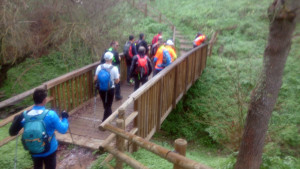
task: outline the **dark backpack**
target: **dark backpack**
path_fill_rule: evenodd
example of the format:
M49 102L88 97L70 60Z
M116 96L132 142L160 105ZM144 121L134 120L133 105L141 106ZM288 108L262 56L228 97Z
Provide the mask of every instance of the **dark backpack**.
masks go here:
M112 84L110 72L112 70L113 66L112 64L109 68L104 68L103 64L102 66L101 64L101 69L99 73L98 74L98 84L99 90L103 91L107 91L112 88Z
M136 48L137 52L142 43L142 40L138 40L135 42Z
M124 55L127 60L129 60L133 57L132 50L132 45L130 41L127 41L124 46L123 51Z
M51 136L50 138L46 132L46 127L44 121L45 116L47 115L48 111L43 111L43 113L38 115L30 116L26 110L23 114L25 119L24 127L24 131L22 137L22 141L24 148L30 152L30 153L35 154L43 153L49 151L50 147L50 142L52 138Z
M171 64L171 56L168 50L166 49L164 49L163 52L163 60L162 67L166 67Z
M138 59L137 62L137 67L136 72L140 77L141 78L148 75L148 65L147 58L146 54L143 58L138 55L137 54Z

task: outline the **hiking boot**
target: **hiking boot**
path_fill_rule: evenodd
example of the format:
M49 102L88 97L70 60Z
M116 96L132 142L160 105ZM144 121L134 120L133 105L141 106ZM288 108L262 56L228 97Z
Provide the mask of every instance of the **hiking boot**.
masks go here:
M122 100L123 97L121 96L116 96L115 98L118 102L118 100Z

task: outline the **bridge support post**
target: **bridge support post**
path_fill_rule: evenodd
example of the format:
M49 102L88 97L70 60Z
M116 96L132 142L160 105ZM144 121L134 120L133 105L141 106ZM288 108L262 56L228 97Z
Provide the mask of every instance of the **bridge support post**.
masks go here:
M179 138L180 139L176 139L174 143L175 145L175 151L179 154L183 156L187 156L186 155L187 141L183 139ZM173 169L183 169L183 168L176 164L174 164Z
M139 128L138 123L139 114L135 119L133 123L133 127L135 128ZM138 151L138 145L136 143L132 143L132 152L134 152ZM138 100L135 100L134 103L134 111L138 111Z
M122 136L117 135L116 138L116 142L118 151L120 152L124 152L124 145L125 141L124 138L120 137ZM125 130L125 123L123 119L118 118L117 121L117 127L123 130ZM123 169L123 163L121 159L117 158L116 161L116 168L121 169Z

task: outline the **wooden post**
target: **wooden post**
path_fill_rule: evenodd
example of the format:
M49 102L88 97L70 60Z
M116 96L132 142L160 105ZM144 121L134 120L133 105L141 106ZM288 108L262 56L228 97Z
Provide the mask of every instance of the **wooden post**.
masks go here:
M159 19L159 23L163 22L162 21L162 14L160 12Z
M147 3L145 3L145 17L147 17Z
M135 0L133 0L133 7L135 7Z
M121 137L117 135L116 140L117 148L119 152L124 152L124 142L125 140ZM117 127L123 130L125 129L125 125L124 120L119 118L118 120L117 118ZM117 158L116 161L116 168L121 169L123 169L123 163L121 159Z
M174 72L175 70L174 84L174 91L173 92L174 96L172 101L173 107L174 110L176 107L177 93L177 83L178 85L177 80L178 76L177 78L178 74L177 76L178 72L178 66L176 66Z
M187 156L186 155L187 141L183 139L176 139L174 143L175 145L175 151L179 154L183 156ZM183 169L183 168L175 164L174 163L173 169Z
M126 120L125 119L125 109L124 108L120 108L118 112L118 119Z
M140 115L138 113L138 116L134 119L133 126L134 128L138 128L140 130L138 127L139 127L138 124L138 119ZM138 151L138 145L134 143L132 145L132 152L134 152ZM138 101L140 100L135 100L134 103L134 111L138 111Z
M189 65L189 57L186 58L185 73L186 73L185 78L184 93L185 95L187 92L188 81L189 71L188 72Z
M162 94L163 90L163 78L161 78L160 82L157 83L159 83L159 87L158 100L159 100L158 102L158 106L157 107L158 109L157 114L158 112L157 116L157 120L156 129L157 131L160 130L161 126L161 120L162 108L163 92Z
M137 144L147 150L165 159L174 164L176 164L186 169L209 169L211 168L187 158L181 155L171 151L163 147L146 140L140 137L125 131L109 124L107 124L103 127L108 130L124 138Z
M56 87L52 88L51 87L50 94L53 98L53 101L51 103L51 108L57 109L56 108L56 97L55 88Z

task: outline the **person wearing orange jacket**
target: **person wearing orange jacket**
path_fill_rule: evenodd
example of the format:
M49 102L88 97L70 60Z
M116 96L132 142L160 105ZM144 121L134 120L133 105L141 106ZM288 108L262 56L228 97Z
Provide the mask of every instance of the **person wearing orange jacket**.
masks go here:
M157 51L154 57L153 58L153 62L155 66L153 67L155 68L153 72L153 76L154 76L162 70L165 68L161 66L163 62L163 51L165 48L163 44L161 44L163 43L159 44Z
M174 49L174 44L172 40L167 40L167 43L166 41L165 47L169 52L171 56L171 60L172 58L171 62L175 61L177 59L177 55Z
M198 32L196 36L194 41L193 42L193 46L194 48L201 45L206 39L206 36L200 32Z

